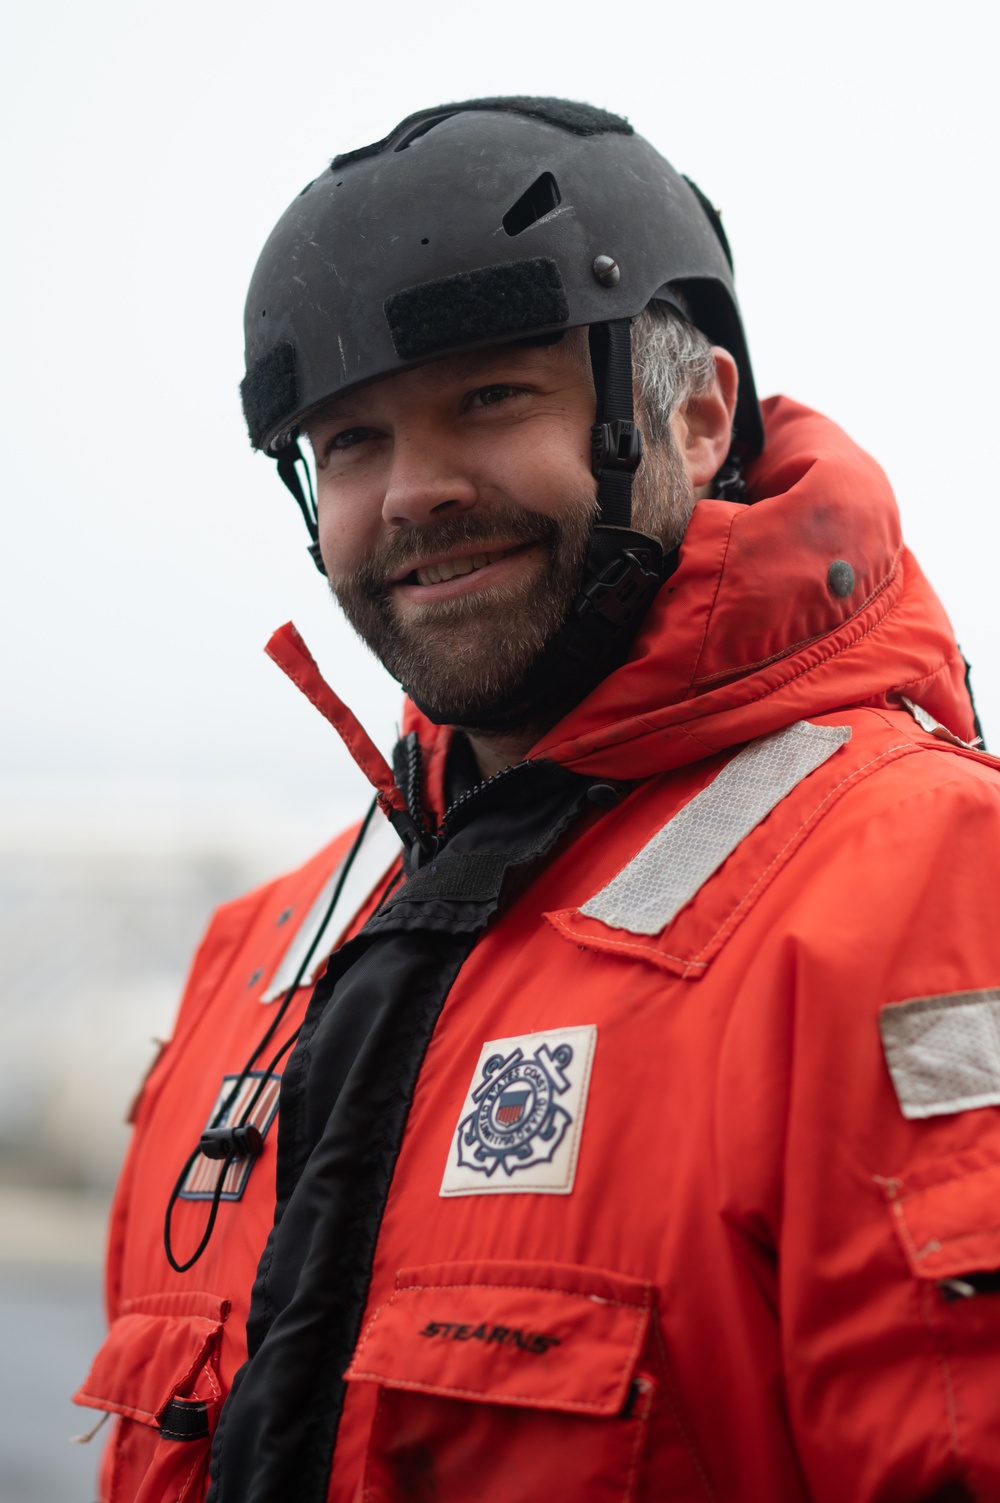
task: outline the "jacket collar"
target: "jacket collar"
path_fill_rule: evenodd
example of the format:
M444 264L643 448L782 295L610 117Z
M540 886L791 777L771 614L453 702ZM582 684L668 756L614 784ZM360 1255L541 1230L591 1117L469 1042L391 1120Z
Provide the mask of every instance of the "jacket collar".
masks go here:
M577 773L629 780L656 775L775 731L795 721L855 706L894 704L904 693L965 741L974 736L973 712L965 684L965 665L946 614L902 540L897 506L885 474L838 426L805 407L778 396L764 403L766 446L746 475L751 506L711 499L698 502L682 544L679 568L656 597L627 662L604 681L531 749L528 760L552 760ZM293 627L277 632L268 649L339 731L379 793L385 810L399 817L388 768L350 712L324 684ZM450 728L434 726L406 700L403 732L416 731L422 747L428 807L441 811ZM854 589L841 596L830 585L830 567L837 560L851 565Z
M764 451L746 474L751 506L716 500L698 502L682 546L679 568L657 596L628 660L538 742L528 756L551 759L581 773L631 779L653 775L754 739L800 719L862 704L886 705L905 692L966 741L973 736L973 713L964 682L965 665L941 605L902 541L898 511L888 480L879 466L830 420L782 396L763 403L767 437ZM431 766L440 765L448 737L408 705L406 727L417 730ZM856 587L844 598L828 582L832 562L850 563Z

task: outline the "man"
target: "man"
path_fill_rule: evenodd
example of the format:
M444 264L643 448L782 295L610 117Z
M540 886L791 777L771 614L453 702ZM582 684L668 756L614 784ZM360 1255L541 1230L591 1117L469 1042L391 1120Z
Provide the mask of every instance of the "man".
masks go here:
M313 553L350 620L410 696L393 775L288 626L268 650L342 734L377 791L369 816L305 867L220 911L196 959L174 1037L146 1083L112 1219L109 1336L77 1398L121 1417L104 1462L105 1499L354 1500L719 1499L774 1503L1000 1498L995 1352L1000 1332L1000 965L991 876L1000 842L1000 779L978 742L963 663L945 616L902 541L884 475L839 429L784 398L758 404L716 211L618 117L565 101L499 98L422 112L303 189L265 247L248 297L245 407L253 443L274 456L310 527ZM300 433L315 454L316 510L303 482Z

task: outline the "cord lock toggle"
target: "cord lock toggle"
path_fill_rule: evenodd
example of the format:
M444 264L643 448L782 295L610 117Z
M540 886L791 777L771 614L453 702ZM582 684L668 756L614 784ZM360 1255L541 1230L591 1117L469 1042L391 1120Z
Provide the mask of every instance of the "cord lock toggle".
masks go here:
M255 1159L263 1150L264 1142L260 1129L249 1123L242 1126L207 1128L201 1135L199 1146L203 1157L214 1160L237 1160L246 1158Z

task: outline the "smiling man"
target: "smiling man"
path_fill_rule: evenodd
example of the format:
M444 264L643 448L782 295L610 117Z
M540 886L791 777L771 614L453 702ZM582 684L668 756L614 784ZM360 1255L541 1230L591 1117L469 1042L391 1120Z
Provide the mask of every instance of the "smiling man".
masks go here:
M355 629L413 699L440 721L473 728L489 726L501 712L506 733L472 729L469 737L484 776L520 758L579 693L559 680L558 635L578 590L597 509L590 440L595 397L586 332L572 328L561 340L454 356L363 388L314 414L305 424L315 453L320 547L335 595ZM639 470L632 521L670 549L680 542L696 492L713 479L729 452L738 378L731 355L700 340L684 363L678 357L667 367L684 382L654 464ZM640 333L675 335L678 320L666 310L645 315ZM650 352L650 360L670 361L670 354Z
M310 529L310 552L354 628L406 690L404 729L390 768L287 625L267 650L342 735L374 787L369 813L306 865L217 913L196 958L174 1035L145 1083L112 1218L108 1281L111 1328L77 1399L118 1417L101 1473L107 1502L338 1503L723 1500L738 1503L920 1503L1000 1498L995 1372L1000 1331L1000 962L993 875L1000 846L1000 777L979 742L965 666L942 609L904 545L884 474L832 423L783 397L758 404L721 221L707 199L616 116L566 100L474 100L412 115L380 142L340 157L295 199L264 248L247 298L244 403L252 443L275 460Z

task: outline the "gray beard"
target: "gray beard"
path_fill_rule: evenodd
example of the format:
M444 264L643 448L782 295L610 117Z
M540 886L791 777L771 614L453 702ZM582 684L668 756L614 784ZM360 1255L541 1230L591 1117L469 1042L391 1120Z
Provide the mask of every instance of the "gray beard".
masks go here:
M590 492L563 508L559 519L527 510L501 494L485 505L436 522L410 527L381 542L356 572L331 576L330 587L351 625L384 667L437 722L470 728L487 723L515 699L528 674L564 624L579 587L596 504ZM475 553L501 538L508 544L541 545L545 562L539 573L410 610L405 621L396 613L391 585L412 560L455 549ZM636 477L633 527L660 538L668 549L680 540L694 505L693 492L675 447L656 446Z

